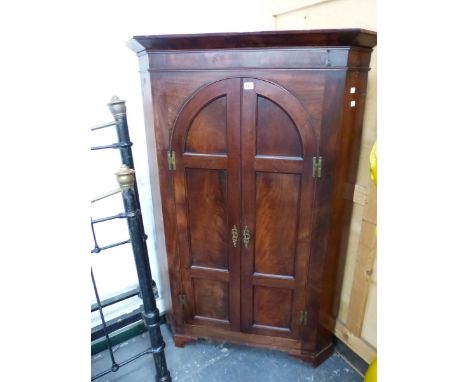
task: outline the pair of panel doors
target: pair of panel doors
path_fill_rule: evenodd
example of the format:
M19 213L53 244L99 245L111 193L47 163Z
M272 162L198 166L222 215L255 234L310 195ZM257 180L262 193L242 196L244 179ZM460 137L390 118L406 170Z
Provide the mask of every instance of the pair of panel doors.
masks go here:
M215 326L234 331L292 338L300 338L300 318L305 302L304 290L311 247L315 180L312 176L312 158L317 155L318 145L316 129L299 100L282 87L274 83L254 78L230 78L215 82L202 88L185 104L176 121L171 140L171 149L175 154L176 164L173 174L178 246L183 291L184 321L189 324Z

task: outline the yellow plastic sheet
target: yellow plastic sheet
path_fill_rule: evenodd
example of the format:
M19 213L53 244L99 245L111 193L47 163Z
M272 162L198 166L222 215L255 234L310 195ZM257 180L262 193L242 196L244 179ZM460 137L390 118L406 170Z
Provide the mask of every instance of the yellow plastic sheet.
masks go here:
M377 142L375 142L372 148L370 155L370 174L371 178L376 185L377 185Z

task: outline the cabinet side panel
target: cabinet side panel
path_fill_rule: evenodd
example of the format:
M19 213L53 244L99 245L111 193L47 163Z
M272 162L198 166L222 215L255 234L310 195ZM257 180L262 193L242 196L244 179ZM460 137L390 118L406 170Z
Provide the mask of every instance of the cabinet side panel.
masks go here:
M179 263L176 256L172 256L176 253L174 214L173 198L168 196L173 194L172 182L167 171L167 163L165 154L168 148L168 135L164 133L164 123L161 117L160 111L158 87L153 86L156 80L148 70L148 55L143 55L139 57L144 115L149 169L152 200L156 232L156 250L162 274L168 269L172 303L172 309L168 315L176 331L181 332L183 323L182 317L183 313L176 301L180 290L179 275Z
M346 71L329 71L327 74L322 107L322 117L319 154L323 157L321 178L317 179L317 191L315 197L313 239L312 243L307 284L307 305L314 317L304 331L303 351L316 352L328 344L318 344L319 336L317 322L321 323L322 317L321 294L326 287L324 283L324 262L330 255L330 247L328 243L333 240L330 231L335 220L339 215L333 202L339 186L337 168L339 161L337 157L341 149L337 146L340 139L340 127L342 120L342 112L343 92L346 76Z
M320 293L319 325L317 335L318 346L324 346L332 340L336 317L337 317L346 252L350 221L352 210L352 200L346 197L346 190L355 185L357 172L362 132L362 126L367 80L367 71L348 71L342 92L341 121L337 126L336 147L337 149L331 206L331 212L328 224L328 236L326 254L322 259L322 275L319 281Z

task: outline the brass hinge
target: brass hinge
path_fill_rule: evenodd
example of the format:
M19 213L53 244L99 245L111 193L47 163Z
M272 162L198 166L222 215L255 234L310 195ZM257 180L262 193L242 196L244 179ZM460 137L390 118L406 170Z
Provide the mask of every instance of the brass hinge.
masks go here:
M300 314L300 325L303 326L307 325L308 316L308 312L306 311L301 311Z
M313 166L312 171L312 176L315 178L319 178L321 177L322 169L322 158L321 156L319 157L313 157L312 162L313 162L312 165Z
M173 151L168 151L167 155L168 163L168 167L169 171L174 171L176 168L176 161L175 152Z
M187 301L186 296L185 294L181 294L180 296L179 294L179 302L184 310L187 308Z

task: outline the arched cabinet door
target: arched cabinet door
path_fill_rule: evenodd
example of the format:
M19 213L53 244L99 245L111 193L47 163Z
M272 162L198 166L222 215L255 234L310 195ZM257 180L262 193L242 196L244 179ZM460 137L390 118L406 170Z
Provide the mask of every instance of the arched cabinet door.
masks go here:
M308 260L310 254L314 183L312 176L312 158L317 155L318 141L317 126L312 125L306 111L296 97L280 86L266 81L244 78L242 89L241 145L242 171L242 228L246 233L241 256L241 296L242 312L241 327L243 332L293 338L300 338L301 318L305 315L304 296Z
M301 103L284 88L264 80L244 78L233 78L219 81L202 88L185 104L176 121L171 142L176 159L174 175L177 233L182 285L187 298L184 304L185 322L196 325L220 326L232 330L271 336L299 338L301 317L304 306L304 291L310 248L314 187L312 172L312 157L317 155L318 142L316 133Z
M240 78L219 81L202 88L185 104L176 121L171 141L171 148L175 152L176 166L173 177L175 193L178 246L182 283L186 297L184 304L185 322L200 325L219 326L236 331L240 330L240 296L239 243L233 243L234 231L239 230L240 212Z

